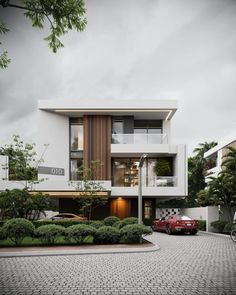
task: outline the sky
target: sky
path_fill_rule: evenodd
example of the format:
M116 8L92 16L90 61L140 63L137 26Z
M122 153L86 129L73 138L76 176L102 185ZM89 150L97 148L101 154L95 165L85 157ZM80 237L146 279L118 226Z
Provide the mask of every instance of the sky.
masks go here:
M1 38L0 52L6 49L11 59L9 67L5 70L0 70L0 146L9 142L13 134L19 134L28 142L36 142L37 130L37 100L42 99L64 100L75 99L82 100L97 99L126 100L165 99L177 100L179 108L172 120L172 143L187 143L189 155L200 142L220 140L236 129L236 0L86 0L88 26L84 32L70 32L60 40L66 45L55 54L51 52L44 38L48 35L48 24L42 29L32 28L30 21L22 14L22 10L11 8L0 8L0 19L12 30Z

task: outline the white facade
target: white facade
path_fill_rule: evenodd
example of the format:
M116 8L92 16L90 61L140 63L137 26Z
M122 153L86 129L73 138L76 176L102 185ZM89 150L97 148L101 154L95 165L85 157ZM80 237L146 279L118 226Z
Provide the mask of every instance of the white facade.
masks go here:
M164 177L155 182L152 186L144 185L143 190L143 196L163 200L175 198L184 198L187 194L187 154L185 145L177 145L171 142L171 119L177 110L177 105L176 101L167 101L147 100L145 99L141 101L126 100L114 101L80 101L76 100L72 101L39 101L38 110L38 135L37 146L38 156L44 160L40 165L46 167L50 167L54 169L63 169L62 175L39 173L39 179L44 178L45 180L33 187L34 190L43 191L72 191L75 189L69 184L70 176L70 131L69 118L82 117L87 114L92 115L102 115L107 114L113 116L133 116L137 120L162 120L162 135L159 135L160 142L135 143L134 134L124 134L123 138L129 137L130 143L125 142L118 144L111 143L111 158L134 157L138 158L144 153L153 158L169 156L173 157L173 164L174 166L172 178L174 185L170 186L166 185L168 179ZM129 187L113 186L111 180L103 180L104 187L110 192L110 197L138 197L138 187ZM4 190L7 188L20 187L22 183L3 180L0 180L0 190ZM0 173L1 178L6 178L6 171L1 168ZM0 157L0 161L6 163L7 159L4 157ZM148 140L154 138L155 134L147 137Z
M209 177L217 177L218 175L222 170L222 163L224 159L224 156L227 152L227 147L232 146L236 148L236 133L234 130L234 132L230 134L219 142L216 146L207 151L204 155L204 158L208 159L212 157L216 158L215 159L215 163L214 167L211 167L211 169L207 170L207 176L205 177L205 181L208 182L210 181Z

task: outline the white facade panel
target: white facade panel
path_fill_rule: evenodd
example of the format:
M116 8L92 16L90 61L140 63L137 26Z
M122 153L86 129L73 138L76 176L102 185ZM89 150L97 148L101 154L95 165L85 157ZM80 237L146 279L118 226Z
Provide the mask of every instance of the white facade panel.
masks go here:
M41 166L50 167L61 168L65 169L65 176L39 174L39 178L46 178L49 180L56 180L65 181L69 180L69 118L64 116L39 110L38 113L38 140L37 144L38 154L40 157L44 153L43 158L44 162L39 165ZM45 144L48 145L45 151Z

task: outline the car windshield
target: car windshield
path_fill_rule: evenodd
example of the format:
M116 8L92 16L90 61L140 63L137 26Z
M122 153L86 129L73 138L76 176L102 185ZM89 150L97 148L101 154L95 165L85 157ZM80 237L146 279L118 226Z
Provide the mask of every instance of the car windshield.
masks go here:
M175 218L178 220L193 220L191 218L187 216L182 216L180 215Z

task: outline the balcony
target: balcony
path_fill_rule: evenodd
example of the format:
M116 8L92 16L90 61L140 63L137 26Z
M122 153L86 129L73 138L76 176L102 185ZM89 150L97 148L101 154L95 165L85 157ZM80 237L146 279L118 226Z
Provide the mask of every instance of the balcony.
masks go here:
M168 144L168 135L166 134L112 134L112 144L133 144L137 145L154 144L154 145L159 144Z

